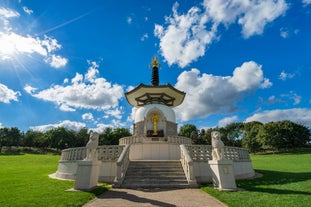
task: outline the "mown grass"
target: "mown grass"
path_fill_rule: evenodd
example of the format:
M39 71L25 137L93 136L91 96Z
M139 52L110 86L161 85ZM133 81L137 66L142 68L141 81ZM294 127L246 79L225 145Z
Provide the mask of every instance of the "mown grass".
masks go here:
M81 206L98 195L104 192L109 188L105 185L91 192L67 192L65 191L73 187L74 183L73 181L62 181L49 178L48 175L56 171L60 155L43 155L24 154L20 155L0 155L0 207L9 206L27 207L36 206L58 206L56 207L65 206Z
M310 149L296 153L276 154L264 155L252 155L251 157L255 171L264 175L260 178L247 180L241 180L237 181L237 185L240 190L236 192L220 192L209 186L202 187L202 189L231 207L269 207L273 206L288 207L302 207L311 206L311 151Z

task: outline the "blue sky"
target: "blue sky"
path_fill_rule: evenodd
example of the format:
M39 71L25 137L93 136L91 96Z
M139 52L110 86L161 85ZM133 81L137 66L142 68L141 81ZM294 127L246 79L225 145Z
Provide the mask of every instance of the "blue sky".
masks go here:
M157 56L161 64L160 75L160 84L168 83L187 93L184 103L175 109L179 126L190 123L202 128L221 126L234 122L260 121L264 123L271 121L291 120L311 127L311 97L310 93L311 61L311 0L294 1L274 0L257 1L251 0L203 0L159 1L150 0L120 1L53 0L47 1L1 0L0 7L0 127L17 127L24 131L31 129L44 131L56 127L61 126L76 130L85 127L101 131L106 127L132 127L135 110L126 101L124 93L141 83L150 84L151 74L150 64L152 57Z

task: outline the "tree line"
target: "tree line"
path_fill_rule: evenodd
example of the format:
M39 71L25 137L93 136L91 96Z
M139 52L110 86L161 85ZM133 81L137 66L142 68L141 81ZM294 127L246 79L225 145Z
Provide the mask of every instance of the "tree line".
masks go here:
M221 132L221 138L225 145L230 146L243 147L254 153L256 152L270 150L276 151L305 146L311 142L311 131L306 126L286 120L285 121L271 122L264 124L256 121L245 123L239 122L230 124L225 127L218 127L198 130L196 126L191 124L187 124L181 127L179 131L179 135L191 138L194 144L211 144L211 132L215 130ZM15 127L9 128L0 128L0 153L2 152L2 148L5 147L10 150L13 146L29 148L38 148L44 151L50 148L56 149L58 151L66 148L75 147L81 147L85 146L89 139L89 129L83 128L78 131L77 132L63 127L55 128L45 132L41 132L32 130L28 130L25 134ZM125 128L117 128L113 129L108 127L100 134L99 141L99 145L118 145L120 138L132 135L129 129Z
M221 138L225 145L230 146L234 146L247 148L250 152L255 153L261 151L265 151L269 150L276 151L289 149L294 148L303 147L311 143L311 133L310 129L303 125L286 120L283 121L271 122L265 124L256 121L244 123L241 122L229 124L225 127L218 127L198 130L195 125L189 124L184 125L180 128L179 135L182 136L190 137L195 144L211 144L211 132L215 130L221 132Z
M0 153L2 152L2 148L5 147L9 150L14 146L18 147L22 147L31 148L33 147L41 149L45 152L48 148L52 148L58 151L66 148L75 147L81 147L85 146L89 139L89 133L87 128L82 128L77 132L63 127L55 128L45 132L41 132L32 130L28 130L26 133L22 132L16 127L12 127L10 128L0 128ZM99 141L99 145L118 145L120 138L128 136L131 136L129 129L123 128L107 128L100 134Z

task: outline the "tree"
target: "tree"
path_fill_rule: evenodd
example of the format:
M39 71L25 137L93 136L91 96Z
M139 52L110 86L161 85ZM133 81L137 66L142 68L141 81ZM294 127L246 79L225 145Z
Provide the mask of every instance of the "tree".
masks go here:
M107 127L104 131L100 136L99 144L102 145L118 145L119 143L119 139L123 137L130 136L132 135L128 129L126 128L115 128L113 131L112 128Z
M182 126L179 131L179 136L182 136L187 137L192 139L193 143L197 143L198 133L198 131L195 125L191 124L187 124L183 126Z
M81 147L85 146L89 139L88 129L87 128L83 128L79 130L80 131L75 134L75 138L74 147Z
M258 135L257 133L257 137L259 141L264 149L269 149L276 150L285 149L304 146L310 139L310 132L308 128L302 125L286 120L284 121L274 122L270 122L266 124L260 129Z
M16 127L12 127L10 128L1 128L0 131L0 152L2 151L2 147L5 146L9 148L10 148L13 146L19 146L21 142L22 134L20 130Z
M257 134L258 134L260 129L263 125L262 123L255 121L251 122L244 123L243 132L242 143L242 147L247 148L249 151L254 153L260 151L262 147L261 148L261 144L258 140Z
M57 127L59 128L52 129L46 132L45 136L46 135L49 141L51 149L52 148L56 148L58 151L69 147L73 147L74 145L75 135L73 131L65 128L63 127Z
M241 147L242 145L241 140L243 133L243 123L239 122L240 123L234 123L228 124L225 128L225 130L227 134L227 143L225 143L229 146L234 146Z

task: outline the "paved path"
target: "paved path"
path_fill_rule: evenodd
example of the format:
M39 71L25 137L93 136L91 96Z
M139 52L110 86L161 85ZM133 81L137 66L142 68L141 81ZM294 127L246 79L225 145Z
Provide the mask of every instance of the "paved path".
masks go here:
M83 207L131 207L142 206L147 207L154 206L173 207L177 206L188 207L227 207L223 203L206 193L198 189L135 189L111 189L85 205Z

